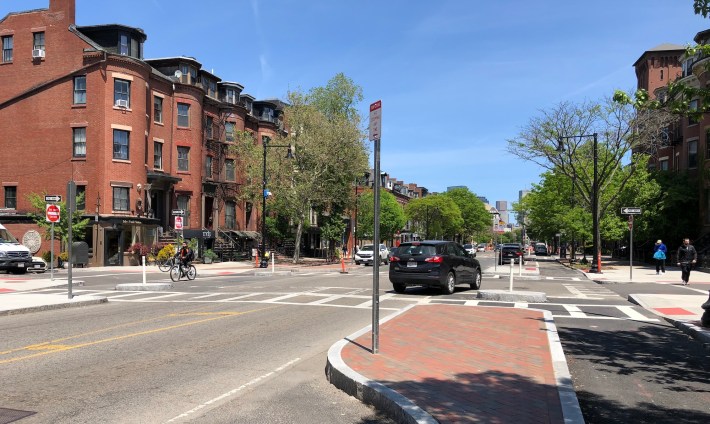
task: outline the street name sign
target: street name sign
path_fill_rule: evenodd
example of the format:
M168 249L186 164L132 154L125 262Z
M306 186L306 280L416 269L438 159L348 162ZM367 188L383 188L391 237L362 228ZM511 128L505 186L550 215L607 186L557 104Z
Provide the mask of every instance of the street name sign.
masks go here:
M184 216L185 214L185 210L181 209L173 209L172 211L172 215L175 216Z
M621 213L624 214L630 215L641 214L643 210L639 207L622 207L621 209Z
M45 195L45 202L60 202L61 200L61 195Z

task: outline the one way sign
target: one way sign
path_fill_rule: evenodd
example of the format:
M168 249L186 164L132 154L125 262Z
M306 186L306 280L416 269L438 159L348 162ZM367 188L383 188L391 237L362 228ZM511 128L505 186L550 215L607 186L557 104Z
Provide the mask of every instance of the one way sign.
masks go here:
M640 214L642 213L642 209L638 207L622 207L621 210L621 214L633 215Z

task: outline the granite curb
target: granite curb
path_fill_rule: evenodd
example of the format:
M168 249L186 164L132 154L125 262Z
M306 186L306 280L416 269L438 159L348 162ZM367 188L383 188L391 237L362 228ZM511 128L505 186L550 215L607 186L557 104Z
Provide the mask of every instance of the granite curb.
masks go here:
M0 310L0 316L7 316L28 313L77 307L106 303L108 302L108 298L104 297L87 296L80 300L68 299L54 303L33 304L33 305L4 310ZM6 294L2 296L20 296L24 298L30 296L39 296L36 294Z

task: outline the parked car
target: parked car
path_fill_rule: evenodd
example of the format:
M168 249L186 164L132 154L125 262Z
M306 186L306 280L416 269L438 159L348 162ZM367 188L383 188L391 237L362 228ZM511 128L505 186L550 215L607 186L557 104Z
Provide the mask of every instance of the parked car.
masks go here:
M477 251L480 252L485 252L487 246L486 243L479 243L477 247Z
M534 247L534 252L536 256L548 256L549 254L547 246L543 243L536 243Z
M44 273L47 269L47 264L45 260L40 257L34 256L33 256L30 264L27 269L28 272Z
M521 260L524 265L524 251L523 246L519 243L504 243L500 249L499 262L500 265L504 264L506 261L520 262Z
M358 265L362 263L365 265L373 264L373 260L374 246L370 244L371 245L365 245L358 249L354 256L355 264ZM389 263L389 251L383 243L379 245L380 252L379 256L382 263L387 264Z
M474 255L474 258L477 250L475 244L464 244L463 247L468 253Z
M433 240L427 240L402 243L398 248L396 254L392 255L389 267L389 278L396 293L404 293L408 286L423 286L439 288L446 294L453 294L457 284L469 284L472 289L476 290L480 289L482 280L481 267L479 261L466 252L464 248L456 242Z

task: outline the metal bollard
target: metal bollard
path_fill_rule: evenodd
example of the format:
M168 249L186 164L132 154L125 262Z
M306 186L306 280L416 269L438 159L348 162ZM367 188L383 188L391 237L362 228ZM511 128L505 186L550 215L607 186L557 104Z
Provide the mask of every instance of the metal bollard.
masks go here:
M706 327L710 327L710 290L707 292L709 293L709 297L707 301L701 305L701 308L704 309L704 313L701 317L701 326Z

